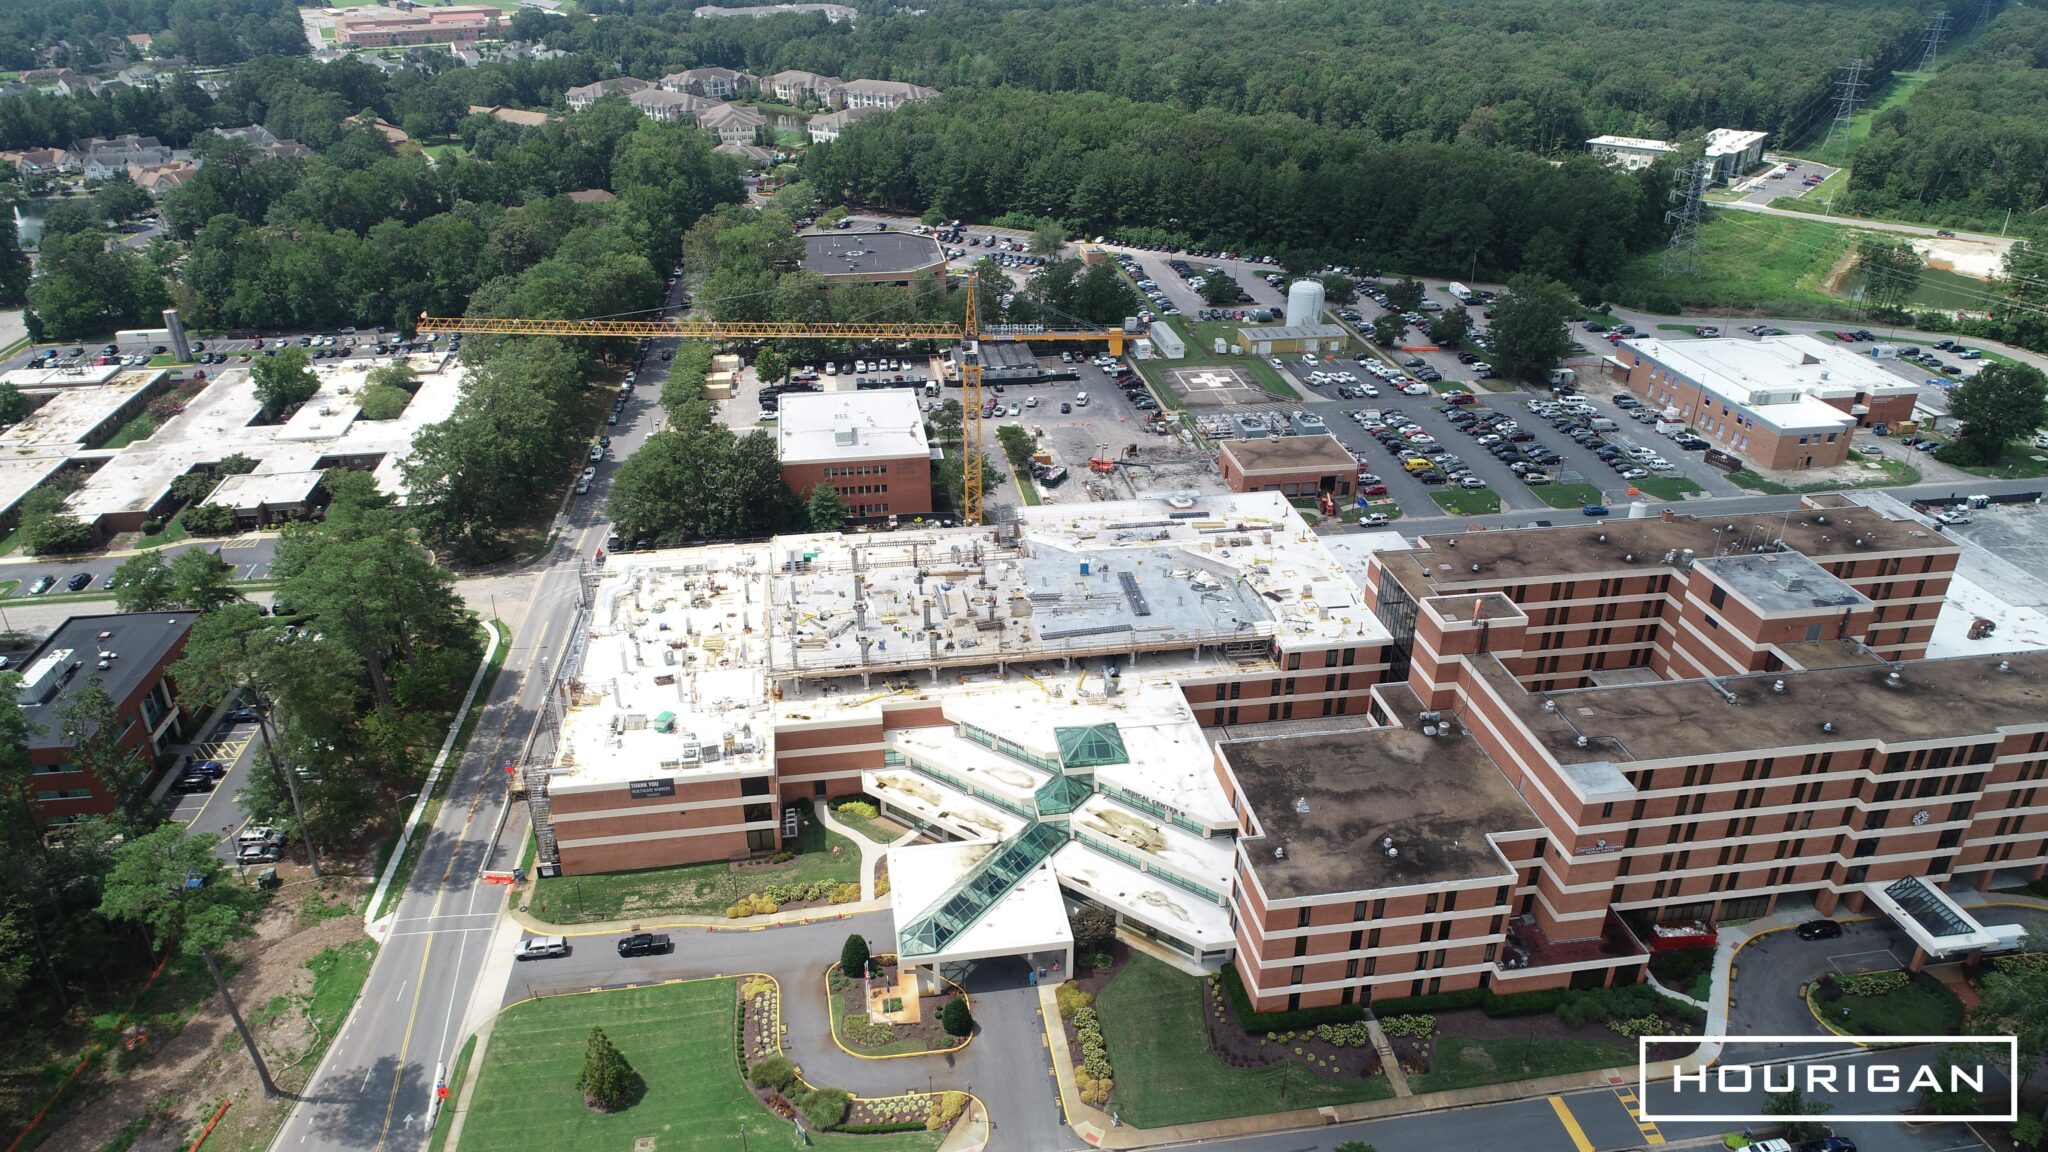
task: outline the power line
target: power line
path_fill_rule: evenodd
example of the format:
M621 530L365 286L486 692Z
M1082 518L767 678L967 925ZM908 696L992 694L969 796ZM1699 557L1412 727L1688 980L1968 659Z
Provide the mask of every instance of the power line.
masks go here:
M1866 85L1862 78L1865 64L1858 58L1849 61L1843 67L1843 75L1836 82L1835 115L1821 149L1825 151L1838 131L1847 134L1856 110L1856 106Z
M1923 40L1923 54L1916 70L1922 73L1932 71L1936 65L1938 55L1944 36L1950 28L1950 17L1946 8L1938 11L1931 20Z
M1980 0L1976 21L1976 27L1981 28L1986 25L1996 16L1998 9L1998 0Z
M1671 200L1680 206L1668 211L1665 218L1674 228L1665 253L1660 262L1660 274L1667 275L1679 270L1697 280L1703 272L1699 248L1699 229L1704 209L1704 196L1713 171L1713 164L1701 156L1687 162L1677 170Z

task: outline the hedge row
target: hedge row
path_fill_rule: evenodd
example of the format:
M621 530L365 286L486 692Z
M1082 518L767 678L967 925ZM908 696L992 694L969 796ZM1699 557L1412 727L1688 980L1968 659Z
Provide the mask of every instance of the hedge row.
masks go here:
M1321 1024L1338 1024L1359 1021L1365 1018L1364 1005L1338 1005L1277 1012L1261 1013L1253 1011L1247 994L1234 964L1225 964L1221 970L1221 981L1240 1027L1251 1033L1310 1030Z

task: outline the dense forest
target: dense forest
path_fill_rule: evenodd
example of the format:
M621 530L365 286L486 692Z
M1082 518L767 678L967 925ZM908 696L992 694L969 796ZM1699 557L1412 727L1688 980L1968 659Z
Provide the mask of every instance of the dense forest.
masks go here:
M905 79L943 88L1011 86L1046 91L1097 91L1129 99L1245 114L1284 114L1403 141L1472 140L1543 152L1570 151L1600 133L1665 136L1714 127L1748 127L1795 135L1824 106L1836 69L1853 54L1886 67L1917 40L1936 1L1600 0L1569 5L1543 0L1300 0L1191 5L1165 0L935 0L912 13L893 5L870 5L852 26L810 17L739 20L693 20L694 0L584 0L595 21L554 22L514 16L515 27L547 31L550 44L618 61L623 72L648 78L690 64L715 64L762 72L795 67L846 77Z
M0 7L0 68L25 69L48 65L83 69L103 62L109 42L138 32L153 35L152 51L158 55L183 55L197 64L209 66L228 64L266 55L305 55L309 47L293 0L10 0ZM47 49L51 53L46 62L37 51Z
M1837 205L1850 213L1905 216L1934 223L2001 228L2008 212L2022 217L2048 207L2048 13L2026 7L2006 10L1906 102L1876 115L1870 136L1855 158L1849 189Z
M1611 281L1630 253L1662 238L1668 175L1660 169L1625 175L1582 155L1554 163L1523 153L1465 145L1380 143L1367 134L1321 127L1288 116L1242 116L1211 110L1191 114L1164 104L1133 102L1098 94L1056 95L1001 89L957 92L854 125L838 141L811 149L804 172L822 195L918 213L935 206L945 215L985 220L1010 212L1061 219L1085 232L1190 239L1203 244L1339 259L1343 263L1445 274L1538 272L1597 291Z

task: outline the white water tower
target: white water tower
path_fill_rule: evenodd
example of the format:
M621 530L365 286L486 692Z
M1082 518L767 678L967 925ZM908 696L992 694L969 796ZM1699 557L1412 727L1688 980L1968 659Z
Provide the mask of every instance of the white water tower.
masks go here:
M1321 323L1325 299L1324 287L1319 280L1303 279L1295 282L1289 287L1285 318L1286 327L1299 327Z

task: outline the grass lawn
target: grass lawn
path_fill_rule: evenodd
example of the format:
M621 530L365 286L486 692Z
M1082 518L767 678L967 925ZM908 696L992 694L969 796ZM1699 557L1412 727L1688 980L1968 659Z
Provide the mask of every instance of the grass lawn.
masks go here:
M134 547L140 550L157 548L186 540L190 535L183 522L182 510L164 526L162 531L153 536L145 535L137 540Z
M1769 480L1753 470L1746 468L1730 474L1730 480L1738 486L1750 490L1767 494L1788 494L1794 491L1791 487Z
M152 435L161 424L159 418L146 411L138 413L122 425L109 440L99 446L105 449L118 449L127 447Z
M1616 302L1668 312L1676 307L1756 309L1780 314L1847 315L1849 305L1823 289L1822 282L1839 257L1853 244L1854 230L1834 224L1728 210L1714 213L1701 226L1702 275L1697 279L1676 273L1667 276L1658 271L1663 252L1648 252L1631 261L1621 272Z
M1097 1002L1116 1082L1113 1104L1123 1122L1146 1128L1270 1112L1390 1098L1392 1089L1384 1078L1332 1081L1292 1061L1260 1070L1226 1067L1209 1047L1204 1022L1204 981L1174 970L1147 956L1137 956L1105 986Z
M2048 473L2048 454L2026 445L2015 444L2007 448L1995 462L1983 465L1955 465L1959 470L1982 477L1996 479L2038 477Z
M1600 504L1602 497L1601 490L1590 484L1554 484L1531 487L1530 491L1539 497L1545 504L1557 509L1577 509L1589 504Z
M647 918L664 914L720 915L742 896L761 890L774 883L811 883L822 879L844 884L859 882L860 854L854 843L807 816L799 840L802 854L781 867L736 871L725 861L600 875L539 877L528 910L549 923L570 924L625 918Z
M1487 489L1466 490L1462 489L1432 491L1431 497L1444 511L1457 515L1479 515L1495 513L1500 510L1500 499L1496 493Z
M1410 1077L1410 1086L1417 1094L1629 1065L1636 1061L1636 1047L1606 1040L1541 1037L1480 1039L1446 1035L1436 1042L1433 1073Z
M1214 337L1221 336L1234 343L1238 323L1234 322L1191 322L1183 317L1166 317L1167 323L1181 334L1187 346L1187 355L1179 360L1157 362L1166 367L1195 367L1207 365L1223 365L1236 367L1246 372L1261 389L1282 399L1299 400L1302 394L1283 379L1281 373L1273 367L1266 357L1217 355L1212 352ZM1170 391L1162 382L1161 389Z
M1664 500L1680 500L1687 494L1701 492L1701 487L1690 479L1680 476L1664 476L1652 475L1628 482L1642 493Z
M1961 1025L1964 1011L1959 999L1938 981L1924 975L1917 975L1903 990L1879 996L1844 996L1831 1003L1821 1000L1817 994L1810 994L1810 1001L1820 1017L1837 1030L1860 1035L1945 1035L1955 1033Z
M1853 117L1844 132L1836 133L1823 150L1817 143L1813 149L1788 154L1801 158L1839 167L1848 164L1869 136L1873 119L1881 112L1903 104L1920 87L1932 79L1934 72L1894 72L1879 101L1865 103L1863 110Z
M834 818L866 839L875 843L886 844L892 843L901 833L888 831L867 818L853 814L839 807L833 807Z
M481 1149L544 1148L556 1152L622 1152L643 1137L657 1137L660 1152L728 1152L743 1127L750 1148L789 1148L791 1125L768 1113L742 1084L734 1043L737 992L731 980L715 979L552 998L515 1005L498 1018L463 1134ZM574 1085L590 1029L601 1026L645 1083L644 1095L629 1107L609 1115L589 1110ZM939 1144L939 1134L919 1133L853 1136L814 1131L809 1140L820 1148L882 1152L925 1152Z

